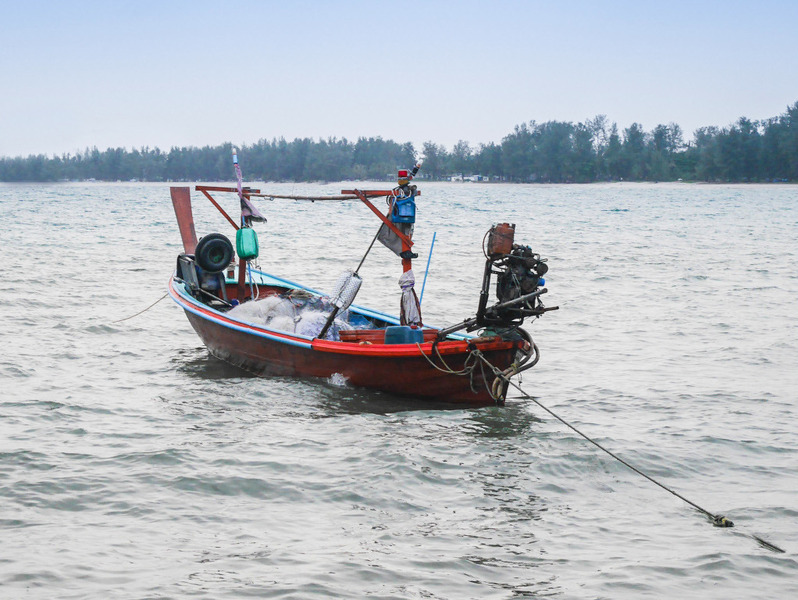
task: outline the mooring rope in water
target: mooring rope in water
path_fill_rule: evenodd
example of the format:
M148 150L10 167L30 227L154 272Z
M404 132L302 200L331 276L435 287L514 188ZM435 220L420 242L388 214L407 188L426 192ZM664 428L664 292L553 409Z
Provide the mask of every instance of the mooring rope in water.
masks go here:
M153 307L169 295L167 292L157 300L150 305L146 308L142 310L135 314L125 318L111 322L111 324L114 324L129 320L144 313Z
M487 360L480 351L474 350L476 357L491 369L497 377L502 379L522 393L524 398L531 400L537 405L580 436L628 468L697 509L712 520L713 525L720 527L733 527L735 523L723 516L712 513L673 490L642 471L606 448L588 436L530 395L517 384L504 375L504 373ZM783 549L752 533L743 532L765 548L778 553L786 553Z

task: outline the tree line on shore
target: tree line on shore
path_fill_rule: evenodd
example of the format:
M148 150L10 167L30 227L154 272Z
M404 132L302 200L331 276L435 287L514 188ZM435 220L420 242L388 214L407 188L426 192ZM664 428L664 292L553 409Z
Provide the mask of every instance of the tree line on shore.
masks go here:
M743 117L728 127L701 127L687 143L679 124L658 125L648 133L637 122L621 131L603 115L578 123L554 121L539 123L533 121L516 126L500 143L479 144L476 148L461 140L450 149L428 140L419 151L411 144L377 138L359 138L356 142L335 138L314 140L309 138L262 140L238 150L248 180L291 181L386 180L399 168L411 167L418 159L423 161L422 175L436 181L457 174L477 174L494 181L532 182L659 181L757 182L798 181L798 101L779 116L757 122ZM59 156L33 155L26 157L0 158L0 182L86 180L121 181L224 181L232 179L231 143L216 146L171 148L168 152L147 147L138 149L110 148L102 152L96 148Z

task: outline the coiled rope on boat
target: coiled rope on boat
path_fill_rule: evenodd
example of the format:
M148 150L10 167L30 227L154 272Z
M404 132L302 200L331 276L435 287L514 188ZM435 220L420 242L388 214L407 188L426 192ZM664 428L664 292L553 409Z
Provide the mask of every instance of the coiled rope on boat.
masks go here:
M476 356L473 352L469 352L464 361L463 369L459 370L452 369L445 361L438 348L437 341L432 343L432 353L433 351L443 366L438 366L423 350L420 343L416 342L418 348L420 353L428 362L432 367L441 372L457 376L469 376L469 384L472 392L478 393L474 380L474 372L477 366L479 365L483 375L483 382L487 381L484 377L484 366L476 360ZM486 384L486 388L488 392L497 404L501 402L491 394L490 388Z
M445 361L438 347L438 340L433 341L430 355L434 354L440 362L441 367L425 353L420 343L416 342L420 353L432 367L441 372L457 376L468 376L471 389L475 394L479 392L474 377L477 366L479 366L482 381L489 396L499 405L504 405L507 389L506 380L534 366L539 361L540 355L539 349L526 330L519 328L515 330L524 338L525 342L524 354L520 359L515 361L503 371L498 371L502 376L495 375L491 384L488 383L489 379L485 371L485 365L477 360L481 354L474 344L473 339L469 343L469 352L464 361L464 367L460 370L452 369Z

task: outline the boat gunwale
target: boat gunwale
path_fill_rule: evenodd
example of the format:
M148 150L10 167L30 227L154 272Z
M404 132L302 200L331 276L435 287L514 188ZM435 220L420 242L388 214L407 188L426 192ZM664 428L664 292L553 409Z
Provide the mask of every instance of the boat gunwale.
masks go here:
M183 283L177 284L175 275L170 276L168 289L170 297L182 308L206 320L216 323L221 326L274 341L321 352L364 356L387 357L415 357L437 353L444 355L462 354L467 353L473 338L441 341L436 344L432 341L418 344L362 344L313 338L299 334L292 334L247 322L230 318L223 313L197 300L188 294ZM516 342L500 340L480 340L474 344L481 350L502 350L512 348ZM296 285L286 280L280 280L265 273L259 273L280 282ZM309 288L297 285L297 288L317 293ZM364 310L369 313L380 314L369 309ZM389 321L397 320L390 317Z

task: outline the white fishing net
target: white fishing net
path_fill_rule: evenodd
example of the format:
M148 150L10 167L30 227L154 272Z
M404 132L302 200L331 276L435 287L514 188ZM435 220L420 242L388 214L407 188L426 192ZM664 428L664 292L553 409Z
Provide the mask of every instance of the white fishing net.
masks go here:
M248 302L234 307L227 312L227 316L233 319L279 331L296 334L313 338L318 336L325 324L330 313L318 309L316 305L325 303L320 299L315 299L312 305L307 305L287 297L271 295L262 299ZM325 339L340 340L339 331L367 327L362 323L353 324L349 322L350 315L347 310L339 314L326 334Z

